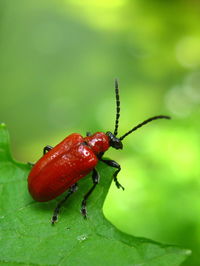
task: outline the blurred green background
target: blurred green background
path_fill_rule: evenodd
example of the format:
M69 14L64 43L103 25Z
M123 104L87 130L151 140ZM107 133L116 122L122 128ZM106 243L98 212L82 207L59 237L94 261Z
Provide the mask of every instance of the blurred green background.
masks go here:
M174 119L170 121L165 120L155 121L131 135L124 140L124 148L122 152L111 150L106 154L120 163L122 167L119 179L126 189L124 192L116 189L113 184L104 207L105 216L122 231L138 236L147 237L165 243L173 244L192 249L194 255L182 265L200 265L200 140L199 136L200 128L199 118L200 114L200 2L196 0L169 1L129 0L36 0L32 1L20 0L1 0L0 5L0 120L6 123L11 134L12 150L16 159L24 162L35 161L41 156L43 147L48 144L53 146L73 131L85 135L85 131L114 131L115 111L114 78L119 77L121 97L121 116L119 134L121 135L138 123L151 116L162 114L171 115Z

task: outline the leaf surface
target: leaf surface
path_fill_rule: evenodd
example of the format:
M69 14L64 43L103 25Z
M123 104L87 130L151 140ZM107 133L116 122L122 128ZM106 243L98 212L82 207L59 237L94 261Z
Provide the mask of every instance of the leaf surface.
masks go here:
M191 252L174 246L160 244L148 239L130 236L119 231L108 221L105 218L102 211L102 207L112 181L113 169L101 163L97 167L101 177L100 183L95 190L89 199L87 207L88 211L88 219L84 220L80 213L80 206L84 193L86 193L92 185L91 178L91 174L79 181L79 189L66 203L61 212L58 223L53 226L49 222L56 203L64 196L62 195L55 200L44 203L35 202L28 193L27 186L27 177L31 167L14 161L10 153L8 132L4 124L0 124L0 191L1 195L0 204L0 263L7 265L71 265L69 266L86 265L104 265L108 266L112 265L127 266L131 265L138 266L146 265L149 266L175 266L180 265Z

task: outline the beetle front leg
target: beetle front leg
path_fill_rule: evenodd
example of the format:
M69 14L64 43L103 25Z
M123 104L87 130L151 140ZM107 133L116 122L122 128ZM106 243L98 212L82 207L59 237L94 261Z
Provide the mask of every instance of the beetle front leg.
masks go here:
M115 161L113 160L100 159L100 161L101 161L108 165L112 167L116 168L118 169L114 172L113 177L115 183L118 189L121 188L124 190L124 187L118 182L117 177L117 176L121 169L120 165Z
M96 169L94 167L92 175L93 185L89 191L85 194L81 205L81 212L85 219L86 217L87 219L87 211L86 206L87 200L95 188L98 183L99 183L100 177L100 176Z
M65 202L73 193L77 191L78 187L77 183L76 183L69 188L71 189L69 189L67 194L63 200L59 202L54 210L53 216L52 217L51 222L53 225L56 221L57 223L59 213L60 211L60 209Z
M43 150L43 155L44 155L49 151L52 149L53 149L53 147L49 145L48 145L44 147Z

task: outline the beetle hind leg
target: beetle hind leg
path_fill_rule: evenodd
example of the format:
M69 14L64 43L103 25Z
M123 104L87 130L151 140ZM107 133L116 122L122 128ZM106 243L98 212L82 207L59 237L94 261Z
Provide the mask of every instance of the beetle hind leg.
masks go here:
M84 196L81 206L81 212L84 218L87 218L87 211L86 204L89 197L95 188L96 186L99 182L100 176L96 169L94 167L92 175L93 185L90 189Z
M54 210L53 217L52 215L51 223L53 224L58 221L58 216L60 212L60 209L65 202L73 193L77 191L78 187L77 183L75 183L75 184L71 186L67 193L67 194L63 200L59 202Z

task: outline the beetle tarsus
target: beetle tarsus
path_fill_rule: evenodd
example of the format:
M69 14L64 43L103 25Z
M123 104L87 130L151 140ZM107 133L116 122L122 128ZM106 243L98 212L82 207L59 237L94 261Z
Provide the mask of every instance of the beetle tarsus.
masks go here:
M125 189L119 182L117 178L117 176L121 169L120 165L118 165L118 170L116 171L115 172L113 176L115 184L119 190L121 188L123 191Z
M87 211L86 204L86 200L84 200L82 201L81 214L83 215L84 219L87 219Z
M117 187L118 189L122 188L120 189L125 190L125 188L117 181L119 180L114 180Z
M51 224L54 225L56 221L57 223L58 220L58 215L53 215L51 220Z
M93 185L90 189L84 196L81 206L81 212L84 218L87 218L87 211L86 206L87 200L95 188L96 186L99 182L100 177L99 174L95 168L94 167L92 175Z
M121 166L115 161L114 160L100 159L102 162L112 167L116 168L118 169L114 172L113 177L115 184L119 190L119 188L123 188L121 189L124 190L124 187L118 182L117 177L117 176L121 169Z
M58 215L60 211L60 209L65 202L73 193L77 191L78 187L77 183L76 183L69 188L71 189L69 189L67 194L63 200L59 202L54 210L54 211L51 221L52 224L56 224L54 223L57 222L58 218Z

